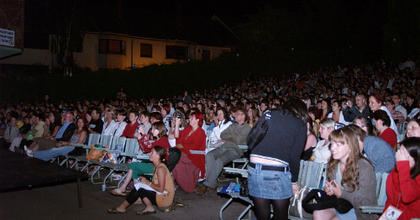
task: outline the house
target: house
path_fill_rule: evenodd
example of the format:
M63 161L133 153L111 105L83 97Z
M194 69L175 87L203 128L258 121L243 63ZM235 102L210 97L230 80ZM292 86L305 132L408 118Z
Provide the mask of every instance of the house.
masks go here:
M231 46L237 43L238 39L218 20L213 19L199 20L184 18L178 14L161 14L154 12L126 8L116 13L109 8L98 10L88 10L81 23L79 45L73 48L71 55L73 64L83 68L88 68L94 71L101 69L118 69L139 68L153 64L168 64L176 62L185 62L189 60L212 60L231 50ZM43 37L35 36L27 41L33 41L33 45L24 48L21 55L0 60L0 65L35 65L47 66L51 70L59 67L60 51L60 42L63 42L63 36L58 36L51 31L45 30ZM29 35L34 33L50 25L51 19L41 19L37 17L36 22L25 22L25 29L32 30ZM36 13L43 14L42 10L44 5L38 1ZM31 10L32 6L26 10Z

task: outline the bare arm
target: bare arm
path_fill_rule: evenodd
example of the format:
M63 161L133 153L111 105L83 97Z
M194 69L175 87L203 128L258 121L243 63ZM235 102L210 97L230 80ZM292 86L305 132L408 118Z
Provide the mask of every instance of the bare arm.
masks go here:
M148 185L155 190L162 193L165 189L165 183L166 177L165 179L166 173L166 172L165 168L161 167L159 167L157 171L157 176L159 184L154 184L156 183L151 182L145 178L143 177L140 178L140 181L143 183Z

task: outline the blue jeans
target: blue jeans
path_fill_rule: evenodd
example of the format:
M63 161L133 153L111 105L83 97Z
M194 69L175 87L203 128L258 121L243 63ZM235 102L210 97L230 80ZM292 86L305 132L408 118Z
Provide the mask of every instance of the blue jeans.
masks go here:
M286 199L290 198L293 194L291 179L291 175L290 171L261 170L262 165L266 166L275 167L288 167L286 166L265 165L263 164L255 163L255 168L248 166L248 183L249 193L252 197L277 200L280 199Z
M46 161L48 161L58 156L64 156L66 155L74 149L74 147L70 146L62 146L64 147L57 148L53 148L49 150L39 151L34 151L34 158L37 158Z

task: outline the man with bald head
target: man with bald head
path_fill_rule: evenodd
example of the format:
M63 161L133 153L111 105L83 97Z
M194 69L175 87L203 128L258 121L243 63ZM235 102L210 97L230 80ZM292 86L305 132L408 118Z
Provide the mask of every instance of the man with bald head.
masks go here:
M350 99L347 103L343 103L342 107L342 111L344 116L344 119L348 122L352 122L356 117L360 116L364 116L369 117L371 112L368 105L367 104L367 96L363 94L360 94L356 96L355 100L356 102L354 106L351 100L350 102Z

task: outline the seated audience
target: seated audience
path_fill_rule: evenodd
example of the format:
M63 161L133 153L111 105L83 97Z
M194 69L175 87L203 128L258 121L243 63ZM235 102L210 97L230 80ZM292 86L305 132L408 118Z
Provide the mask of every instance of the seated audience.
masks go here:
M140 127L137 138L140 146L143 153L149 153L155 146L159 146L163 147L166 151L168 153L170 148L168 140L166 133L166 126L161 122L155 122L152 126L152 132L153 136L157 138L153 143L150 143L148 138L143 127ZM115 195L126 196L126 188L132 179L134 180L138 178L143 175L153 173L154 165L149 163L137 162L131 162L129 165L129 169L125 180L123 184L118 188L111 191L111 194ZM168 160L168 155L167 155L165 159Z
M48 150L61 145L59 145L61 141L69 141L71 138L76 128L76 127L73 122L73 113L69 112L66 112L65 114L63 126L60 128L56 135L53 139L42 139L37 143L33 143L28 147L25 150L27 155L29 156L33 156L33 151L42 150Z
M99 109L95 108L93 108L92 110L91 108L90 114L87 114L91 116L91 119L89 123L89 132L95 134L101 134L103 129L103 125L104 123L101 119Z
M411 119L409 123L407 124L406 131L406 137L410 138L411 137L420 137L420 120L418 119Z
M313 215L315 220L346 219L357 219L361 220L368 219L375 219L379 216L372 214L368 214L362 213L360 206L369 205L377 205L376 188L376 179L373 165L368 160L364 158L360 151L358 144L357 136L348 126L337 130L332 131L329 138L331 142L331 149L332 157L328 163L327 174L328 181L325 182L324 190L329 196L334 195L340 198L345 199L353 205L352 209L346 213L340 213L333 208L321 210L314 210Z
M408 138L402 141L401 147L397 152L395 156L396 160L396 168L393 169L387 179L386 186L387 198L384 211L391 205L398 208L402 213L398 220L408 220L420 217L420 151L420 138L416 137L412 138Z
M310 159L317 144L317 142L318 142L313 130L312 121L311 117L307 117L306 121L307 127L307 135L304 149L302 153L301 158L303 160L310 160Z
M350 124L344 118L343 112L341 110L341 105L339 101L338 100L334 100L332 103L332 112L328 114L327 118L329 118L333 119L336 123L341 123L345 125L346 125Z
M184 129L181 135L177 140L177 145L175 146L182 151L182 155L180 161L175 167L172 172L174 177L180 188L182 188L184 191L192 193L196 188L199 177L204 178L206 174L205 164L205 160L204 155L196 154L192 154L189 150L197 150L204 151L206 148L206 136L204 130L201 128L204 116L201 112L196 112L190 115L189 122L190 126Z
M114 128L113 135L116 137L120 137L123 133L127 124L127 122L125 122L126 116L126 110L124 109L118 109L120 110L116 110L117 118L117 120Z
M352 129L354 133L358 136L358 140L361 153L368 159L371 161L374 166L375 173L389 173L395 166L395 150L386 142L382 139L378 137L372 136L368 136L364 130L357 125L349 125L348 127Z
M132 138L136 137L135 136L135 133L138 128L140 125L137 121L137 120L139 116L138 113L139 115L138 111L135 111L133 110L129 112L129 122L126 126L121 137Z
M345 103L343 103L342 108L344 119L349 122L353 121L356 117L360 116L364 116L369 117L371 112L368 105L366 96L364 94L360 94L356 96L355 100L355 104L354 106L351 100L349 100Z
M42 150L34 151L33 153L33 157L46 161L48 161L58 156L63 156L74 150L75 147L72 146L72 144L81 144L85 143L86 140L88 135L88 125L87 121L83 118L79 118L78 120L77 118L77 127L69 141L63 141L59 143L57 143L56 148L52 148L48 150Z
M211 147L217 147L223 144L223 142L221 137L221 133L229 127L232 123L230 120L229 114L227 112L225 108L218 108L217 111L216 120L214 120L214 125L215 125L209 137L210 141Z
M382 110L386 112L390 120L390 124L388 127L394 130L395 134L399 134L398 133L398 130L390 112L388 110L383 104L384 104L384 98L382 94L378 93L372 93L369 98L369 106L372 112L379 111L377 110ZM397 135L397 142L399 142L399 136ZM392 144L389 145L393 146Z
M123 203L116 207L108 210L108 213L113 214L122 213L126 213L127 207L133 204L140 198L146 207L143 211L137 212L138 215L144 215L156 213L154 206L162 207L166 207L170 206L173 202L175 194L175 189L171 174L166 166L167 161L166 158L167 153L164 147L159 146L155 146L152 150L150 154L150 161L153 162L154 168L153 177L152 181L147 180L147 178L143 177L139 177L139 182L143 184L135 185L135 187L126 198L126 199Z
M114 136L114 133L117 127L118 122L115 121L115 112L109 109L107 110L106 110L104 118L105 120L104 125L103 123L102 135L109 135Z
M4 140L0 143L2 144L1 148L8 148L11 146L11 142L17 137L20 135L19 128L16 123L17 121L16 116L12 116L10 120L10 123L8 123L5 131Z
M334 120L329 118L325 118L327 119L322 120L320 124L320 135L322 139L317 144L314 150L313 149L313 154L311 158L314 162L321 163L328 163L328 161L331 155L330 148L330 142L328 136L329 138L330 133L334 130L335 124Z
M397 150L397 135L390 127L389 129L390 123L390 119L386 112L381 110L377 110L371 114L371 118L374 122L374 126L376 127L377 133L378 131L377 136L383 139L384 140L391 146L396 150Z
M246 110L242 109L238 109L235 114L235 123L231 124L227 129L222 132L220 136L224 143L219 147L213 150L206 154L206 178L204 182L201 186L196 189L196 193L199 195L202 195L207 192L207 190L215 189L217 183L217 179L221 172L223 168L223 166L232 161L239 158L243 155L243 151L236 145L246 144L246 138L251 129L250 125L246 123L247 116L246 114Z

